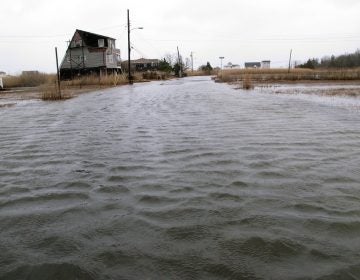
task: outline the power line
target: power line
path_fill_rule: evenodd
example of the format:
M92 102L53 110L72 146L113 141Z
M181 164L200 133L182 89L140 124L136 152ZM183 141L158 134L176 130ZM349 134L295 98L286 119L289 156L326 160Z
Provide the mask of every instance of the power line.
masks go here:
M274 42L283 41L291 41L314 42L321 42L328 41L328 42L341 40L346 41L360 41L360 36L356 37L355 36L353 37L321 38L248 38L245 40L246 42L257 41L265 41L269 42L274 41ZM147 39L149 38L145 39L151 41L166 42L180 42L178 41L187 42L211 42L230 41L240 41L244 42L244 38L231 38L217 37L219 38L203 39L178 39L180 38L174 39Z
M69 35L68 33L67 35L63 34L49 35L50 34L42 35L27 35L23 34L21 35L0 35L0 38L15 39L24 39L29 38L34 39L39 38L39 39L43 38L45 39L49 38L68 37ZM126 27L126 25L111 25L113 26L109 26L93 29L93 31L97 32L97 31L114 29L117 28L122 27Z

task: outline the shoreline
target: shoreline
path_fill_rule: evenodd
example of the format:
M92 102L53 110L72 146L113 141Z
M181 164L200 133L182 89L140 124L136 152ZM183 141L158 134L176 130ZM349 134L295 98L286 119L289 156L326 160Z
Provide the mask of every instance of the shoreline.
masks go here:
M0 92L0 101L3 100L21 101L26 100L42 100L42 93L40 87L35 87L31 88L27 87L25 88L20 87L18 88L14 88L6 89ZM84 93L86 93L102 89L111 88L112 86L85 86L81 88L76 88L62 89L62 94L69 98L72 98Z

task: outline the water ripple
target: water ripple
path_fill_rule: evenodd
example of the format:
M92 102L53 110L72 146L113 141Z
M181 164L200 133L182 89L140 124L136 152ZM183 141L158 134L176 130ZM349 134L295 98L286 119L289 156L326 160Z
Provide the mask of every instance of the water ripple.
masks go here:
M269 91L256 89L250 92L232 89L226 85L213 83L207 76L126 86L87 94L64 102L47 103L39 101L2 108L0 116L0 279L320 279L359 279L360 239L360 118L357 99L335 98L305 94L273 94ZM283 89L301 91L305 86L290 85Z

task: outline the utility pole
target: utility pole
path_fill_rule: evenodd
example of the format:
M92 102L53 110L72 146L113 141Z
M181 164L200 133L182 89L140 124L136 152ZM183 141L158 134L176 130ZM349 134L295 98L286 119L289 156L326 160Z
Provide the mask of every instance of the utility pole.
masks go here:
M131 70L130 66L131 68L130 55L131 50L130 41L130 22L129 13L129 9L127 9L127 19L128 35L128 78L129 84L132 84Z
M55 47L56 62L57 76L57 82L58 90L60 98L61 100L61 93L60 80L60 76L58 62L58 58L57 47Z
M290 51L289 63L288 68L288 73L290 73L291 64L292 52L292 48Z
M182 70L180 56L179 52L179 48L177 47L178 60L179 68L179 78L183 77L182 76Z
M191 65L192 73L194 71L193 66L193 53L192 51L190 55L191 59Z

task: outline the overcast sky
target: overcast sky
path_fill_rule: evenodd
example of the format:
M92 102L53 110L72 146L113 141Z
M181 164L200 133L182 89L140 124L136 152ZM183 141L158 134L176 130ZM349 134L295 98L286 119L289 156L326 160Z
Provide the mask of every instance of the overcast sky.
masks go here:
M205 1L185 0L178 1L172 0L104 0L100 1L70 0L1 0L0 5L0 70L13 74L26 70L37 70L47 72L56 72L54 46L58 47L61 62L66 49L66 41L70 39L76 28L117 38L117 47L121 49L123 61L127 58L126 10L130 8L131 27L144 27L144 30L133 30L131 34L133 47L132 58L160 58L169 53L174 54L178 45L183 57L189 57L190 52L194 52L194 67L204 64L208 61L214 66L220 65L219 56L225 56L224 63L230 62L243 65L245 61L271 60L273 67L286 67L290 49L293 49L293 60L304 60L310 57L320 57L333 54L351 53L360 47L360 0L209 0Z

